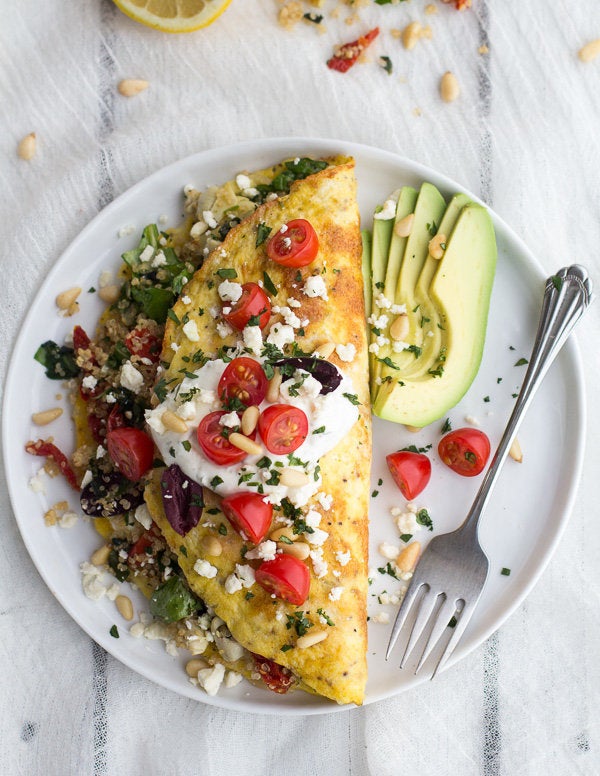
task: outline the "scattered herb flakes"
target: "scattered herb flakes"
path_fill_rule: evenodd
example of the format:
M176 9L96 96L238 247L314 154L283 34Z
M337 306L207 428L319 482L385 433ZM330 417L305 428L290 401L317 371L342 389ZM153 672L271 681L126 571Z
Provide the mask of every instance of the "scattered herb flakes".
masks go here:
M218 533L221 535L226 536L228 532L227 526L223 523L221 523L218 529Z
M211 479L210 484L213 489L217 487L219 485L223 483L223 479L220 476L216 475Z
M449 622L447 627L452 628L453 628L456 626L457 622L457 620L455 616L452 616Z
M249 601L250 600L254 597L254 593L250 592L252 591L247 591L245 595L245 600Z
M265 289L273 296L277 296L278 290L270 277L265 270L263 273L263 281Z
M237 271L233 268L220 268L214 273L223 279L235 279L237 276Z
M110 629L109 633L112 637L117 639L120 637L119 634L118 629L116 625L113 625Z
M442 434L446 434L452 430L452 428L450 417L446 418L442 426L441 431Z
M490 396L488 395L482 398L485 403L489 403L490 401Z
M188 440L184 440L181 442L182 446L186 452L190 452L191 450L191 442Z
M302 18L311 23L316 24L321 24L324 18L322 14L310 13L305 13Z
M391 75L393 71L393 65L391 60L389 56L382 55L384 56L380 56L378 61L382 69L389 75Z
M343 392L343 396L349 400L353 405L360 405L360 403L356 394L344 393Z
M469 450L466 450L464 454L465 459L470 463L474 464L475 462L476 464L476 454Z
M377 358L376 360L391 368L395 370L399 370L401 368L393 362L390 357L386 357L384 358ZM413 347L415 346L410 346Z
M433 523L427 509L423 508L416 513L416 519L417 523L423 526L428 528L428 530L433 531Z
M426 224L426 227L429 233L432 237L436 235L437 233L437 226L434 220L433 222L429 223Z
M373 490L371 494L371 497L374 498L378 496L379 495L379 491L377 490Z
M529 363L528 359L524 358L520 358L515 362L514 366L521 366L525 365Z
M503 379L502 377L498 377L496 381L498 385L499 384L501 383Z
M95 293L96 289L93 286L88 289L88 293Z
M378 567L379 573L383 574L387 574L395 579L400 580L400 578L397 574L396 571L389 560L385 567Z
M506 576L510 576L511 572L511 569L506 567L503 567L501 571L501 575Z
M554 276L549 277L553 285L556 289L556 290L560 292L562 288L564 282L562 278L559 276L554 275Z
M313 623L308 620L305 616L305 611L298 610L292 615L286 615L287 620L286 627L288 629L294 628L298 636L300 637L306 634L309 628L313 626Z
M320 617L324 619L328 626L334 626L335 624L331 619L325 610L321 608L317 608L317 613Z
M377 483L379 487L381 487L383 483L383 479L381 478L379 478Z
M400 540L405 543L407 543L411 540L413 535L411 534L401 534L400 536Z
M257 227L257 233L255 246L258 247L264 243L267 239L272 231L271 227L267 226L264 222L260 222Z
M415 445L410 445L401 449L399 452L410 452L415 453L426 454L432 447L431 443L423 447L418 447Z
M187 557L188 553L187 554L187 549L184 545L180 545L179 550L180 553L185 557Z
M320 434L325 432L326 428L325 426L320 426L312 431L312 434Z
M408 352L412 352L415 357L415 358L419 358L421 356L422 352L422 348L416 345L412 344L406 349Z
M281 649L282 652L286 652L292 649L293 649L293 645L288 644L284 644L281 648Z

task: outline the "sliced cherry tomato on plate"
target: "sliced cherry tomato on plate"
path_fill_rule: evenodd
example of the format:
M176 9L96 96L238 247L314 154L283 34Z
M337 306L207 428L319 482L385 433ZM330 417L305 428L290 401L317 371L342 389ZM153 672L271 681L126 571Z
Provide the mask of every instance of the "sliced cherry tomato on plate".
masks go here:
M133 482L137 482L151 468L154 455L154 447L152 439L145 432L135 428L127 427L121 427L109 431L106 436L106 442L109 455L118 470L124 477Z
M242 492L225 497L222 501L221 509L236 530L255 544L261 543L270 528L273 512L272 504L264 502L264 497L257 493L250 493Z
M256 283L249 282L242 285L242 294L239 300L231 305L225 305L232 307L228 313L223 313L223 318L234 328L241 331L248 323L256 322L261 330L266 326L270 318L271 312L271 304L269 298L263 289Z
M286 224L284 231L280 230L267 242L267 255L273 261L285 267L303 267L311 263L317 256L319 245L317 234L311 224L304 219L294 219Z
M302 605L308 596L310 585L310 573L306 564L302 560L283 553L278 555L272 560L264 561L256 570L255 574L256 582L268 592L283 600L296 606Z
M340 72L345 72L353 66L363 52L379 34L379 28L377 27L368 32L366 35L362 36L355 40L337 47L334 51L334 56L327 61L327 66L331 69Z
M264 400L268 385L268 381L261 364L251 358L243 356L234 359L227 365L218 383L218 396L226 405L233 400L237 400L246 407L253 405L258 405Z
M51 442L43 440L38 440L34 442L30 440L25 446L25 451L33 455L40 456L52 459L58 466L61 472L65 477L72 488L79 491L79 487L76 476L65 454L55 445Z
M247 453L231 444L227 438L227 431L231 432L230 428L225 427L220 424L220 419L227 413L223 411L216 411L207 414L201 421L197 429L197 436L199 445L208 459L220 465L227 465L240 462L244 459ZM255 432L250 438L255 438Z
M442 461L455 472L463 476L476 476L482 472L490 455L490 441L486 434L478 429L466 427L455 430L449 433L441 439L438 445L438 452Z
M266 408L261 414L258 421L258 431L265 445L270 452L276 455L285 455L294 451L303 444L308 434L308 421L305 413L300 409L294 406L285 404L275 404Z
M410 501L422 492L429 482L431 475L431 462L426 455L409 451L399 451L386 456L386 462L394 480L405 498Z
M145 327L135 327L125 339L125 345L132 355L136 355L141 358L147 358L153 362L157 362L159 360L161 348L161 343L160 339L152 334Z

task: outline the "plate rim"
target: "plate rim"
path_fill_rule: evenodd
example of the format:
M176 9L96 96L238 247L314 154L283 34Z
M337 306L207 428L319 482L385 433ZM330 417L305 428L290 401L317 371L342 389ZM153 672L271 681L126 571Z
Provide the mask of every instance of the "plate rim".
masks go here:
M408 170L422 180L430 180L447 191L464 192L489 210L498 237L512 245L542 280L547 276L541 264L526 244L491 207L455 180L421 163L399 154L362 143L331 138L283 136L242 141L200 151L167 164L134 183L95 215L76 235L58 257L36 290L14 341L4 380L4 393L2 407L2 447L7 486L11 505L21 538L38 573L56 600L84 632L128 668L161 686L185 697L217 707L253 713L295 715L325 714L355 708L350 705L340 706L326 699L312 705L292 703L278 705L271 701L264 704L227 698L224 694L213 697L198 692L185 694L153 675L126 655L118 654L117 643L106 635L93 633L81 622L81 618L67 596L54 590L48 573L22 527L17 508L16 484L11 481L11 448L8 437L7 411L11 404L16 363L34 314L37 300L53 282L62 265L103 222L130 200L134 200L156 181L180 168L202 168L203 164L221 158L224 163L235 156L266 153L275 159L295 148L311 153L352 155L357 161L377 158ZM542 556L536 559L535 567L512 601L472 643L455 653L445 667L450 667L477 648L505 623L536 585L555 552L569 521L578 491L585 453L587 409L583 364L577 341L572 336L561 351L572 361L572 384L576 389L572 399L578 415L579 442L574 457L571 461L569 487L563 495L561 514L557 527ZM366 705L397 695L421 683L424 679L365 700Z

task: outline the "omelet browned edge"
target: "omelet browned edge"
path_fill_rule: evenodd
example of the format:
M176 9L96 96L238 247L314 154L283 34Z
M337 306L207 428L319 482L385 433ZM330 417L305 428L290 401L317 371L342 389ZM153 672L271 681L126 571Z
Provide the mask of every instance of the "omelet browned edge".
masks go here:
M237 282L262 281L265 270L279 291L272 304L285 305L289 296L301 301L301 307L293 309L300 318L309 320L297 342L304 352L311 352L326 342L355 346L356 354L351 362L341 361L335 353L329 359L352 380L359 403L359 418L342 441L321 459L322 491L332 497L331 509L325 510L315 498L308 504L322 513L321 528L330 534L322 549L328 571L317 578L310 559L311 581L309 597L300 608L273 598L256 583L250 588L227 594L223 585L238 563L260 563L242 559L243 541L216 507L205 510L199 524L184 537L174 532L164 516L158 474L145 492L150 512L177 557L192 589L225 621L235 639L247 649L291 669L304 687L341 704L362 702L366 685L368 536L368 510L371 451L371 419L368 386L368 366L361 268L361 244L353 159L340 159L338 163L292 185L289 195L260 206L250 217L230 231L220 249L214 250L183 291L173 310L179 320L195 320L201 339L191 343L173 319L168 321L162 358L171 363L162 376L166 381L182 379L182 370L193 368L187 360L200 348L213 357L223 345L234 345L239 333L220 338L208 310L222 305L218 294L219 268L235 268ZM295 218L305 218L313 225L319 238L319 254L313 263L301 270L281 267L267 258L264 244L256 248L257 226L263 222L275 233L283 224ZM287 617L299 611L313 624L308 633L324 630L328 637L308 648L294 647L297 636ZM326 282L328 299L307 297L302 290L306 277L319 274ZM203 540L207 535L217 536L224 550L218 557L205 555ZM218 569L212 580L195 573L193 564L202 557ZM332 588L344 588L338 600L329 596ZM218 504L219 498L207 493L209 504ZM335 624L327 625L319 612ZM281 316L272 315L271 325Z

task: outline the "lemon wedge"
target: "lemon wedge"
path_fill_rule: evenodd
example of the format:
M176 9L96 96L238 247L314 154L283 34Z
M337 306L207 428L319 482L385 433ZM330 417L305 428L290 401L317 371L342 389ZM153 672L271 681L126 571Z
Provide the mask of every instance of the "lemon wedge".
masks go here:
M190 32L208 26L225 11L231 0L113 0L117 7L132 19L145 25L164 32L175 33Z

